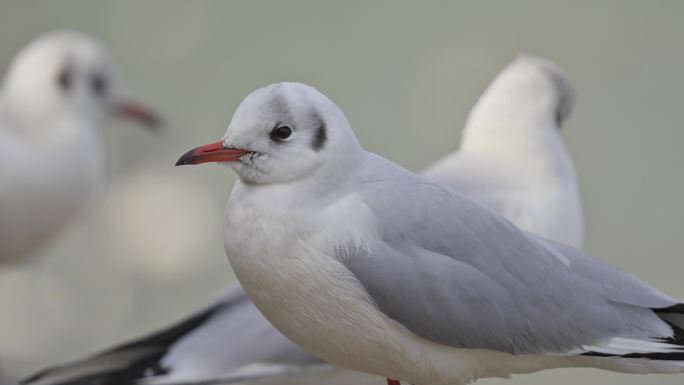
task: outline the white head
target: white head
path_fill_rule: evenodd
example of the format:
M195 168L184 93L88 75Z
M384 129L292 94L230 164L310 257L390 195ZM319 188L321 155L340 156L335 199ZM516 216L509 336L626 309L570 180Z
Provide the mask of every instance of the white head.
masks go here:
M502 71L492 82L470 113L464 131L464 145L470 140L480 136L494 136L501 140L503 136L509 140L513 135L529 139L549 134L556 135L562 124L569 115L573 106L574 92L566 73L558 66L543 58L524 55L517 58Z
M191 150L178 160L177 165L211 162L224 162L236 171L242 181L249 184L264 184L285 183L331 169L335 164L359 157L361 148L343 112L331 100L314 88L300 83L278 83L253 91L238 107L227 130L223 140Z
M50 127L53 122L66 119L96 123L109 114L115 114L134 119L151 126L159 124L156 116L146 109L125 100L125 94L121 80L111 58L97 41L79 32L65 30L49 33L37 38L21 50L13 59L5 78L2 90L2 112L12 125L28 131Z

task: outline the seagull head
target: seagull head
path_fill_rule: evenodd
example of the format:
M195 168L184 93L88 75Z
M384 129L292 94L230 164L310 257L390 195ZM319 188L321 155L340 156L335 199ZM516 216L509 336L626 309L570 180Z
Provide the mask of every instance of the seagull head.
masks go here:
M317 174L321 172L330 173L334 167L355 162L361 149L343 112L335 103L313 87L298 83L277 83L254 91L240 104L233 117L222 140L190 150L177 161L176 165L197 164L209 162L225 163L235 171L243 182L250 184L264 184L285 183Z
M558 130L570 114L574 103L574 91L564 70L552 62L544 58L528 55L521 55L506 67L493 81L471 112L468 126L477 127L494 127L503 126L507 131L511 128L523 131L534 128Z
M113 62L107 53L97 41L79 32L68 30L60 30L39 37L22 49L14 58L5 77L2 92L2 104L3 112L13 124L26 130L49 127L56 121L65 120L95 124L105 117L111 115L132 119L150 127L157 127L160 122L157 116L148 109L129 100Z

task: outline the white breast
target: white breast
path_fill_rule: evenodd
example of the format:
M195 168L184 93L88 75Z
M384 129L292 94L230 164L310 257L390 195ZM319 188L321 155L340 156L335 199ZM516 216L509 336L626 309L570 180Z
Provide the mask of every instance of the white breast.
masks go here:
M305 349L331 362L364 371L386 373L384 358L393 348L388 337L389 321L374 308L365 291L335 255L334 244L354 238L356 234L339 234L337 228L355 228L345 225L334 228L317 228L316 223L299 222L293 217L281 217L249 202L243 202L230 198L226 216L225 247L235 273L255 304L280 331ZM325 217L342 209L359 214L338 217L352 220L367 217L370 213L351 198L325 209L319 217L322 223L339 223L339 221L326 221ZM372 219L356 227L359 233L371 234ZM359 358L359 349L367 352L363 360ZM377 362L368 361L368 356L379 356ZM335 242L329 238L334 234ZM365 325L362 330L357 325Z

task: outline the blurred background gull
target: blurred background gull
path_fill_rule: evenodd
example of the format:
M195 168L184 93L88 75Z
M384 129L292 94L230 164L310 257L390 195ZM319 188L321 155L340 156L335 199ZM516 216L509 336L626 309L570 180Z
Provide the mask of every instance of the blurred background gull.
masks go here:
M32 256L61 231L69 221L87 206L97 200L106 183L104 167L100 123L106 116L118 116L138 121L150 127L158 127L159 119L150 110L127 99L113 62L97 41L81 33L71 30L59 30L44 34L32 41L15 56L4 79L0 96L0 153L10 161L0 164L0 263L15 263Z
M171 167L179 154L193 143L206 141L222 130L238 104L252 89L281 80L303 81L319 88L341 105L364 146L417 171L456 148L466 114L494 74L521 51L547 56L567 70L578 92L578 107L562 133L576 166L585 214L585 249L612 262L678 298L684 298L684 259L680 239L684 231L684 182L682 178L684 128L679 116L684 103L684 47L680 42L683 31L684 4L664 1L549 4L542 1L501 2L387 1L366 2L266 1L223 2L205 1L32 2L13 0L0 2L0 60L4 72L15 53L36 36L56 28L75 28L98 37L114 54L125 78L141 100L153 102L171 125L162 136L143 135L111 121L105 131L112 180L109 192L97 214L68 229L61 239L28 264L0 271L0 358L6 371L14 376L21 376L52 363L65 361L162 326L204 303L208 297L233 279L222 246L221 222L232 175L218 166L199 173ZM524 378L525 384L560 383L641 384L645 378L584 370L553 370ZM652 384L680 384L677 376L649 376Z

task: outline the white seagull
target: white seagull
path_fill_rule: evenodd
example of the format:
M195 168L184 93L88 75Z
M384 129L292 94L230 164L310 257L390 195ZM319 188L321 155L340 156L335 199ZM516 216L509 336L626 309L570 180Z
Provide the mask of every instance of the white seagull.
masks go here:
M559 128L572 110L574 91L566 74L561 68L544 58L522 55L507 66L493 81L471 111L464 129L460 149L427 168L422 174L429 179L452 188L496 211L519 227L539 236L579 248L582 244L582 216L579 195L573 163L563 143Z
M140 105L128 101L115 68L109 56L97 41L79 32L63 30L41 36L22 49L12 61L0 92L0 154L7 160L0 164L0 263L17 261L34 253L55 236L63 226L103 187L105 177L103 147L99 123L106 115L116 115L134 119L154 128L159 122L155 115Z
M463 385L480 377L501 377L559 367L592 367L624 372L680 373L684 371L684 305L618 269L586 255L572 247L533 236L479 204L361 148L343 112L332 101L312 87L296 83L279 83L254 91L239 106L222 140L186 152L176 165L221 162L239 174L226 208L225 249L237 277L255 305L278 330L309 352L335 365L420 385Z
M578 194L572 163L560 140L559 127L570 111L573 93L565 72L545 59L529 56L520 56L497 77L477 104L465 128L470 144L463 143L460 149L429 168L423 174L429 179L454 188L490 207L514 223L534 233L559 242L570 242L579 247L582 226ZM340 383L351 374L339 369L324 370L323 362L305 352L274 329L249 300L240 285L233 285L208 306L190 315L180 322L150 335L77 362L48 369L24 381L28 384L106 384L114 380L120 385L138 382L179 383L187 381L243 381L252 378L272 377L275 384L296 383L301 380L297 373L314 369L318 374L305 374L317 379L316 384ZM508 115L518 104L528 108L527 117L521 116L504 127ZM353 383L378 383L376 376L362 378L358 372ZM552 124L537 124L534 117L547 114ZM496 128L506 132L493 138L490 134L491 122L496 122ZM549 173L545 165L558 164L562 172ZM497 151L494 142L501 140L504 152ZM540 151L530 152L524 149L536 146ZM514 148L505 147L510 142L519 144ZM478 141L492 144L488 146L473 144ZM545 151L539 146L553 146ZM554 226L557 222L568 226Z

